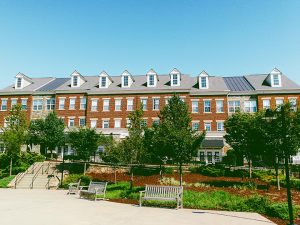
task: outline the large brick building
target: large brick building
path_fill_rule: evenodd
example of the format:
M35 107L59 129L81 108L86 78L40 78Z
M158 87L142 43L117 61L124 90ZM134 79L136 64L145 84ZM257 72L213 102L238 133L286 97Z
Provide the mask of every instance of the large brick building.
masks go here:
M300 87L276 68L267 74L259 74L230 77L211 76L203 70L198 76L189 76L174 68L169 74L158 74L152 69L143 75L131 75L126 69L120 76L110 76L104 71L95 76L84 76L75 70L68 78L45 77L41 78L31 78L21 73L17 74L15 78L15 84L0 90L0 125L5 127L5 119L12 106L19 103L27 113L28 119L32 120L45 117L49 111L55 110L58 116L62 118L69 129L79 126L93 127L105 134L112 134L119 139L128 135L127 127L129 123L128 114L142 104L144 109L144 122L148 125L159 122L158 113L168 103L168 99L175 94L181 97L189 106L192 119L192 127L196 130L207 129L207 136L199 155L199 159L212 163L224 154L224 143L222 139L224 132L224 121L233 113L239 110L251 113L268 108L273 108L285 102L291 102L295 109L300 103Z

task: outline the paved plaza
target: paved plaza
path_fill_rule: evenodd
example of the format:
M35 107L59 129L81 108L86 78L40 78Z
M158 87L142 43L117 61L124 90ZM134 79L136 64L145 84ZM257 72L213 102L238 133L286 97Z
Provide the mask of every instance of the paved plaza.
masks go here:
M0 189L0 211L1 225L70 225L163 225L229 225L268 225L275 224L256 213L244 213L217 211L194 210L188 209L179 210L144 207L141 208L134 205L122 204L105 201L97 201L97 202L81 199L73 195L72 196L66 195L66 191L7 189Z

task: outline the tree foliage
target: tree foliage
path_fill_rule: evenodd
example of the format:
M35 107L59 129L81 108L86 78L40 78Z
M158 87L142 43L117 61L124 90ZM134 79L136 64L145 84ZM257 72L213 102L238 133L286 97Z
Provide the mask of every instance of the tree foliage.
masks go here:
M73 149L75 150L78 157L79 158L86 161L89 160L90 156L91 156L95 155L98 148L98 144L100 136L96 131L95 129L85 128L82 127L77 130L74 130L69 133L69 140Z

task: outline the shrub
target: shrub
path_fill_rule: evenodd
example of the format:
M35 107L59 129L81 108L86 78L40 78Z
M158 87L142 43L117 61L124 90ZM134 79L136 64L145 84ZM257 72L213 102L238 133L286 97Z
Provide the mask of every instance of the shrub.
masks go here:
M270 204L270 200L267 198L262 196L256 195L252 196L249 197L249 198L245 200L245 204L252 210L250 211L254 211L262 214L266 214L266 209L269 204Z
M75 183L79 181L81 178L81 182L80 185L83 186L88 186L91 180L91 177L79 174L71 174L65 178L63 182L63 188L68 188L69 183Z
M287 220L289 219L288 207L287 203L272 203L274 204L270 204L267 208L266 206L266 213L267 215L272 217L276 217ZM298 209L298 207L293 206L294 213L293 214L295 219L297 217Z
M0 179L0 188L7 188L7 186L10 182L11 181L13 180L15 176L13 175L14 176L10 176Z
M225 172L224 168L218 168L214 166L210 166L210 165L208 166L192 167L191 166L190 171L193 173L197 173L207 176L217 177L220 176L224 176Z

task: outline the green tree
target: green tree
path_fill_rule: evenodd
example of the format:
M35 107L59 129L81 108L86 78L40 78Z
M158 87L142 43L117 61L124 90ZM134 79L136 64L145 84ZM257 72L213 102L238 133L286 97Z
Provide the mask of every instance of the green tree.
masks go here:
M80 159L87 161L91 158L89 157L95 155L98 148L98 144L100 136L96 131L95 129L81 127L75 130L74 130L69 133L69 140L73 149L75 150L78 157Z
M234 114L225 121L226 134L225 137L227 143L232 147L236 154L241 156L247 160L249 169L249 177L252 178L252 163L254 159L260 158L261 153L263 152L264 146L264 131L261 125L264 121L263 118L263 114L259 113L254 114L238 112Z
M39 145L45 147L44 144L44 139L43 141L44 135L44 119L37 119L32 121L31 121L29 126L28 133L28 139L27 141L32 148L33 143L35 145ZM45 148L43 152L40 152L43 154L47 154L46 150Z
M290 224L293 224L293 217L292 200L290 183L289 162L290 158L298 153L300 146L300 112L298 109L296 112L291 109L291 105L288 103L281 106L274 111L273 112L272 118L270 121L270 129L275 133L271 136L274 140L270 143L274 145L274 147L278 153L278 155L283 156L284 160L286 179L288 202L289 210Z
M140 109L136 109L136 110L129 114L130 123L130 127L128 128L129 134L129 136L124 139L118 146L118 148L120 152L120 160L121 162L129 165L130 167L131 179L130 186L132 189L133 185L133 170L135 165L137 165L141 164L147 160L147 155L145 150L144 141L144 133L145 125L144 125L142 117L143 117L143 111L141 107Z
M7 126L3 128L2 129L3 133L2 134L2 140L4 144L6 149L6 153L10 158L10 177L12 174L12 164L13 160L17 158L20 154L21 148L22 145L26 143L28 127L28 123L26 115L24 111L22 111L22 107L19 105L15 105L11 110L9 116L6 118L7 122Z
M160 112L160 123L158 127L158 133L157 137L160 141L159 140L159 144L164 151L166 155L179 165L180 179L180 185L182 185L183 178L182 175L182 165L185 163L189 163L193 157L197 156L197 150L199 149L200 145L205 137L205 131L198 135L191 127L191 118L187 104L181 100L178 96L173 96L169 101L169 102Z

